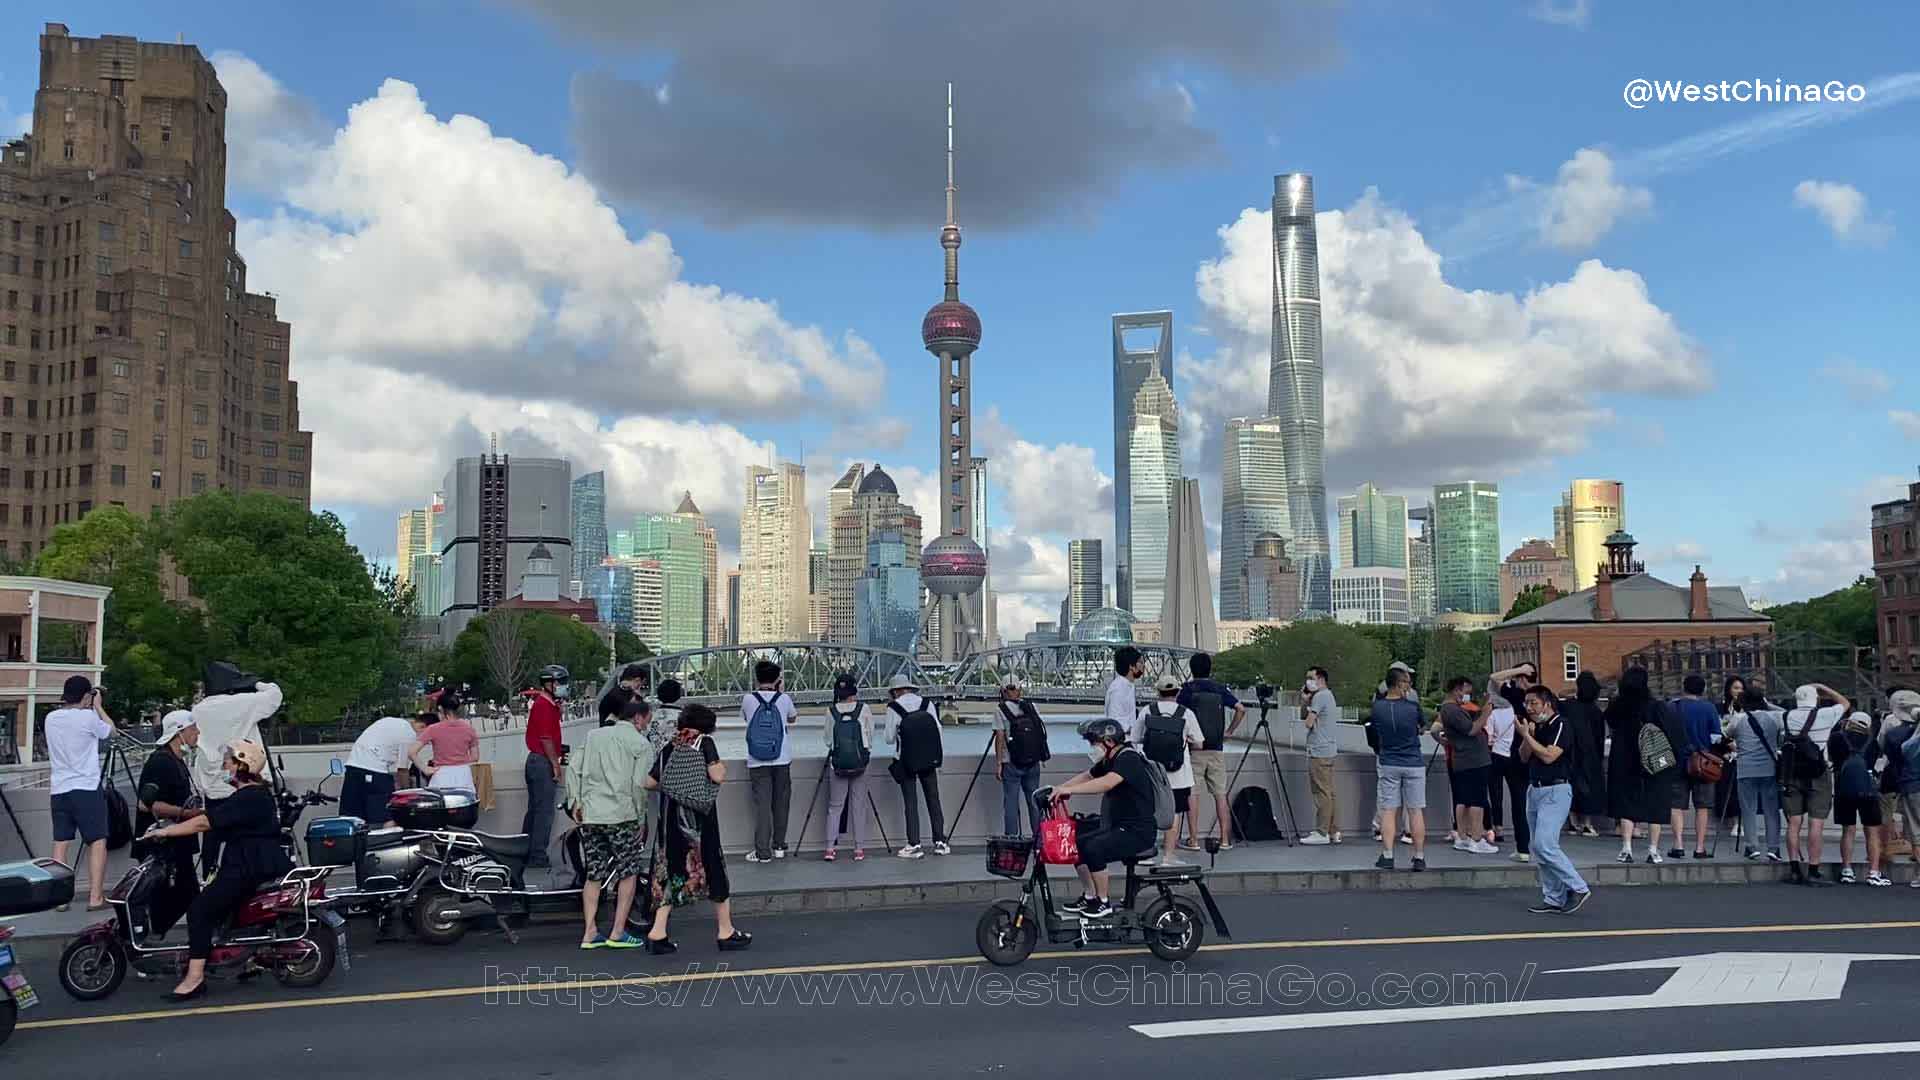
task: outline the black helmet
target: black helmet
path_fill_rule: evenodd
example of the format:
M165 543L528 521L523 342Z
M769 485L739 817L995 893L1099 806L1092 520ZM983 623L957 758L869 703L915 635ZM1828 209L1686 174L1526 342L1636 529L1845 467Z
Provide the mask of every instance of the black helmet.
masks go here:
M552 681L558 683L570 683L570 673L566 667L557 664L547 666L541 669L537 681L544 682Z
M1088 742L1109 741L1116 743L1125 742L1125 731L1117 721L1103 716L1083 722L1077 729L1080 736Z

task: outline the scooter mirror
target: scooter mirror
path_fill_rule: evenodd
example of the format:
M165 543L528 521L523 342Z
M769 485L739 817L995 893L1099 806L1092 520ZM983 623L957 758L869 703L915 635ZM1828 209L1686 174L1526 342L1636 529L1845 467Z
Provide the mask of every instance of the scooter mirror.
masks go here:
M337 757L332 757L329 762L329 774L333 776L343 776L345 767L343 761Z

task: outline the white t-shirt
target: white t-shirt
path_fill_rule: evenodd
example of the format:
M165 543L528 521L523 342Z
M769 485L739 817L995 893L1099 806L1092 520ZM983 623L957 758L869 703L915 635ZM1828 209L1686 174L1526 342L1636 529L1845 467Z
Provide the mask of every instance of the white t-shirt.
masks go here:
M1809 737L1824 755L1831 732L1840 723L1842 710L1837 704L1819 708L1808 731ZM1802 725L1806 723L1808 709L1794 709L1787 716L1783 737L1796 736L1800 733ZM1857 711L1851 716L1867 716Z
M1134 683L1124 676L1116 675L1108 685L1105 697L1105 716L1121 724L1123 728L1130 731L1139 710Z
M756 760L749 755L747 763L749 768L791 764L791 755L787 729L796 716L796 708L791 698L786 693L762 689L758 694L773 697L773 704L780 711L783 722L780 728L780 748L777 756L769 760ZM753 691L743 696L741 704L741 714L743 721L750 723L759 707L759 701Z
M355 741L345 765L370 772L391 774L398 767L407 750L419 737L408 718L389 716L375 721Z
M50 764L50 794L97 789L101 786L99 742L112 734L113 728L91 708L67 707L49 713L44 724Z
M1511 705L1503 698L1493 695L1490 699L1493 710L1487 729L1491 740L1492 754L1504 757L1512 757L1517 717Z
M900 743L899 734L900 713L895 711L890 703L885 712L884 742L890 745L898 752ZM923 695L909 691L892 700L907 714L911 714L926 706L926 702Z
M1188 710L1182 733L1187 746L1180 769L1168 772L1168 782L1171 789L1193 788L1194 784L1192 768L1192 752L1204 745L1204 737L1194 713ZM1149 709L1166 716L1171 716L1179 706L1177 702L1168 700L1157 700L1141 709L1128 728L1128 740L1136 745L1144 745L1146 713Z

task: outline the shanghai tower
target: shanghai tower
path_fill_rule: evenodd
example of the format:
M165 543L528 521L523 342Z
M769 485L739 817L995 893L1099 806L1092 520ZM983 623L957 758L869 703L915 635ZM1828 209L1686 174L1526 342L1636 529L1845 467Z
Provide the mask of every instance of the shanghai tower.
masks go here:
M1303 612L1331 613L1330 548L1325 507L1323 373L1321 339L1321 312L1312 177L1304 172L1276 175L1272 209L1273 250L1272 263L1273 310L1268 411L1281 425L1288 510L1293 533L1292 551L1299 565Z

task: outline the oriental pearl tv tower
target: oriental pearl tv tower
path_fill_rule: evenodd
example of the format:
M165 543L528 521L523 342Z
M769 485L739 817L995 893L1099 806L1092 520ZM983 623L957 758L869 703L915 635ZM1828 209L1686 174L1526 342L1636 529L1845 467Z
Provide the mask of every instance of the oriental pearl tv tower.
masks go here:
M945 259L945 298L928 311L921 326L924 346L939 360L939 431L940 535L924 548L919 569L938 613L937 659L946 662L959 661L981 648L981 589L987 567L986 554L971 533L972 525L970 364L981 337L981 322L975 310L959 299L957 266L961 234L955 219L952 86L947 84L946 220L940 237Z

